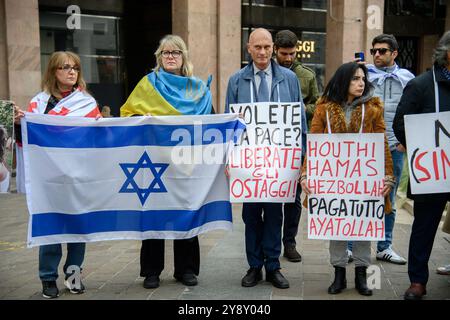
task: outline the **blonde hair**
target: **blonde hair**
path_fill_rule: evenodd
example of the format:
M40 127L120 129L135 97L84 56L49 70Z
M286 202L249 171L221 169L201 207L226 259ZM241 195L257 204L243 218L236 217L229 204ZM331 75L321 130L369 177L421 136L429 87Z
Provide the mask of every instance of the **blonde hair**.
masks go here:
M158 48L155 53L156 61L156 66L153 70L156 72L163 68L162 57L162 51L166 46L173 47L181 51L182 51L182 59L181 74L182 76L191 77L193 76L193 65L189 59L187 47L185 43L182 38L176 35L165 35L161 40Z
M42 90L54 96L59 99L63 98L62 97L58 85L57 79L55 74L58 68L62 67L68 59L74 61L74 66L80 68L77 76L77 80L74 86L79 88L81 91L86 90L86 83L83 77L81 66L81 62L80 57L76 54L72 52L68 51L58 51L53 53L50 57L49 61L42 80Z

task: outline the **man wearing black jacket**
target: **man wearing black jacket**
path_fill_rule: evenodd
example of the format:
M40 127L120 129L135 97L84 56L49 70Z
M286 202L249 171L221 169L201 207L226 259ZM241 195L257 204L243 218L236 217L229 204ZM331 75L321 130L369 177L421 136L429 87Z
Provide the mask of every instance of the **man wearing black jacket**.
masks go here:
M410 81L405 88L397 109L393 124L393 129L396 137L400 143L407 147L405 135L404 115L413 114L432 113L436 112L436 104L438 103L440 112L450 111L450 30L441 37L433 57L433 68ZM446 202L450 200L450 193L441 193L412 195L410 185L408 183L408 197L414 200L414 220L411 232L408 257L408 272L411 284L404 294L405 300L420 300L426 293L426 286L429 274L428 263L431 253L435 236ZM434 75L437 83L439 95L438 101L436 101Z

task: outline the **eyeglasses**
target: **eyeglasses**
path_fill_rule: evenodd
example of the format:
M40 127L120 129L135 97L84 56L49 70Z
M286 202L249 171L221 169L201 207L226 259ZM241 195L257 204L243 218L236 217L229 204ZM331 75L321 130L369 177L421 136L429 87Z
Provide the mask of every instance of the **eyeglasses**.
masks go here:
M62 67L57 68L66 72L70 72L72 70L75 72L79 72L80 70L80 68L76 66L65 65Z
M388 48L373 48L371 49L370 50L371 55L375 55L377 52L378 51L380 55L384 55L387 51L394 51Z
M165 50L161 52L162 57L167 58L171 55L172 57L176 59L177 58L181 56L182 52L183 51L178 50L170 51L168 51Z

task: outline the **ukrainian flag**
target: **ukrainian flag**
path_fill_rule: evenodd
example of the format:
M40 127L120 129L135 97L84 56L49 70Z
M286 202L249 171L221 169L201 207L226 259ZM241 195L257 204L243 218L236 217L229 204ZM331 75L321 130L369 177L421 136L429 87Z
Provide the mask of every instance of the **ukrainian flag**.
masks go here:
M206 83L197 77L184 77L176 75L160 70L151 73L143 77L137 85L125 103L121 108L121 117L126 117L136 115L145 115L149 114L153 116L172 115L198 115L211 113L212 105L211 93L209 87L211 80L211 76Z

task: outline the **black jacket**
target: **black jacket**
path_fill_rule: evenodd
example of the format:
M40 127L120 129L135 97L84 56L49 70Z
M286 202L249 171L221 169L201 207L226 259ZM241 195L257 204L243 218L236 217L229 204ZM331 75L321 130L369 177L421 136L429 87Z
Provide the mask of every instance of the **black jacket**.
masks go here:
M433 75L432 69L411 80L404 89L402 97L399 103L393 123L394 134L401 144L407 147L406 142L404 120L404 115L427 113L432 113L436 111ZM436 79L439 89L440 112L450 111L450 81L446 79L440 70L435 65L436 75ZM446 199L450 201L450 193L412 195L410 191L410 186L408 183L408 197L417 201L435 201L439 199Z

